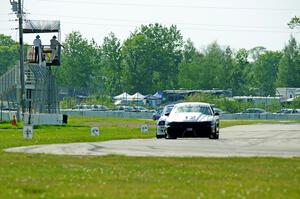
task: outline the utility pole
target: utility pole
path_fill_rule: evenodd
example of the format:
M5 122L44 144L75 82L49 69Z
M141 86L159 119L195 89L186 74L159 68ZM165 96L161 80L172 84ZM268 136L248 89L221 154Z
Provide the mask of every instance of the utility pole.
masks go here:
M17 16L19 20L19 36L20 54L20 73L21 91L21 97L20 102L23 119L24 119L25 107L25 88L24 71L24 51L23 34L23 11L21 3L21 0L18 0L18 12Z

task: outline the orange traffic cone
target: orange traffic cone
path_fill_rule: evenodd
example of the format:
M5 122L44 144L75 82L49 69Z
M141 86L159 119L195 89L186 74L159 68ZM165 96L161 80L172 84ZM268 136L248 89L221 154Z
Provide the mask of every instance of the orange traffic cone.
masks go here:
M13 120L11 122L12 125L15 126L17 125L16 118L16 117L17 116L13 115Z

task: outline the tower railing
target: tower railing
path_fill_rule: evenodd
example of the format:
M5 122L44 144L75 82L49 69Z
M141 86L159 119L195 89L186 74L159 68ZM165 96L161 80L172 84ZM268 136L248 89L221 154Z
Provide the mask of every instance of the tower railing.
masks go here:
M40 49L40 52L37 53L38 57L42 57L41 62L45 62L47 66L52 66L50 65L58 66L60 65L61 57L60 58L61 52L61 47L59 44L55 50L51 50L50 45L42 45ZM25 62L30 63L39 63L38 59L36 59L35 48L33 45L28 45L27 53L25 57Z

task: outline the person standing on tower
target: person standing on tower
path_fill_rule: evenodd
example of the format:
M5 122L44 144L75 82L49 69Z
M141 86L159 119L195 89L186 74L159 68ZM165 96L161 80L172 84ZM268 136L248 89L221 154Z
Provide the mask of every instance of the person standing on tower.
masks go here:
M64 46L60 44L56 39L57 37L54 35L50 41L50 47L52 52L51 55L51 61L53 61L56 57L57 55L58 57L58 46L62 46L62 47Z
M33 42L35 49L35 63L39 63L40 55L41 47L42 43L40 39L40 37L41 36L37 35Z

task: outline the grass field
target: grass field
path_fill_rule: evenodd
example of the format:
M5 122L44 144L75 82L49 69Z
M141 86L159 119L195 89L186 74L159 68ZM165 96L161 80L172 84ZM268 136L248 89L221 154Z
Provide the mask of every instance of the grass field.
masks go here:
M39 144L100 141L115 139L142 138L149 138L155 136L154 122L150 120L99 118L70 117L68 125L60 127L46 126L40 126L34 130L34 139L29 141L22 140L21 125L14 127L8 124L0 124L0 198L82 198L300 198L300 158L177 158L170 158L110 156L98 157L74 156L58 156L39 154L6 153L1 150L9 147ZM234 125L260 123L270 121L222 121L222 127ZM89 133L90 126L100 126L101 136L92 138ZM150 126L150 132L146 134L140 133L139 126L147 122Z

